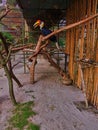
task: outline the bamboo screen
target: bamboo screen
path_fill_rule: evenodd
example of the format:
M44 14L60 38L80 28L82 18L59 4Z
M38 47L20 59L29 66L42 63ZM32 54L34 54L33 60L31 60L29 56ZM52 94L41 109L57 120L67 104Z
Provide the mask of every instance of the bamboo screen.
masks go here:
M70 54L69 55L69 61L68 70L71 78L76 85L86 93L87 101L94 105L98 108L98 17L97 17L86 23L79 26L66 31L66 39L67 43L66 48L66 53ZM73 23L77 22L81 20L96 14L98 2L97 0L75 0L74 4L71 4L67 11L66 17L67 21L67 25Z

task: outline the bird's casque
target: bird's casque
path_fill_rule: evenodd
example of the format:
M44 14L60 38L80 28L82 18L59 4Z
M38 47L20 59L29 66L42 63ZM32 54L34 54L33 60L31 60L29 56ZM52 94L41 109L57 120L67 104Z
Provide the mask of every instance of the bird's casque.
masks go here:
M33 27L35 28L39 26L41 30L44 26L44 22L40 20L38 20L34 23Z

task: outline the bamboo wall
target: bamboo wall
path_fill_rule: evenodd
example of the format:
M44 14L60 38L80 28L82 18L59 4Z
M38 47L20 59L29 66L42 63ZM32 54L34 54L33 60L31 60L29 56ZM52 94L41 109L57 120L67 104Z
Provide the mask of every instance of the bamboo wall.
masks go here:
M76 85L86 93L87 99L87 100L98 108L98 17L84 24L66 31L66 39L67 43L66 48L66 53L70 54L69 55L69 61L68 70L71 78ZM97 8L98 0L74 0L73 4L71 4L67 10L66 17L67 21L67 25L77 22L90 16L94 14L96 14Z

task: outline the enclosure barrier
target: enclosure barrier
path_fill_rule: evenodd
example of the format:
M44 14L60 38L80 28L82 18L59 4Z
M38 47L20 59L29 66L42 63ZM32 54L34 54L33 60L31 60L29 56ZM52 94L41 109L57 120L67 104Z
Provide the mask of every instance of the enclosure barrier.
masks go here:
M53 35L61 32L65 30L66 30L66 40L67 42L65 50L66 53L69 54L69 58L68 71L71 78L76 86L83 90L83 91L86 95L87 101L92 104L98 108L98 16L97 9L98 1L96 0L82 0L82 2L78 0L75 0L75 2L69 6L66 16L67 22L67 26L55 31L49 35L43 38L43 40L45 40L49 38L49 37Z
M74 4L75 5L70 6L70 7L67 12L67 20L68 18L67 24L69 24L80 21L81 20L87 18L89 19L89 21L74 28L68 30L66 34L67 42L66 52L70 55L68 68L70 76L76 86L83 90L86 95L88 102L96 106L97 109L98 107L98 18L97 9L98 1L96 0L82 0L82 2L76 0ZM91 19L88 18L92 17ZM97 17L93 17L94 16L95 16Z

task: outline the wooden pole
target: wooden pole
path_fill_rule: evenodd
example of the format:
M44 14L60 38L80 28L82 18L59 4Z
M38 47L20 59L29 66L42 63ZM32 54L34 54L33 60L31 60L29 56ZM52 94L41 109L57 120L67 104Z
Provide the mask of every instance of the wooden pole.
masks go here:
M86 94L86 88L84 80L84 78L82 68L80 63L79 66L81 77L81 86L84 96L85 100L86 108L88 108L88 102Z
M34 57L29 59L32 63L30 67L30 83L32 83L32 85L35 81L35 76L34 78L35 70L35 66L37 62L37 55L35 56ZM42 41L43 40L41 40L43 36L41 34L40 36L35 49L36 53L38 51L41 45Z

